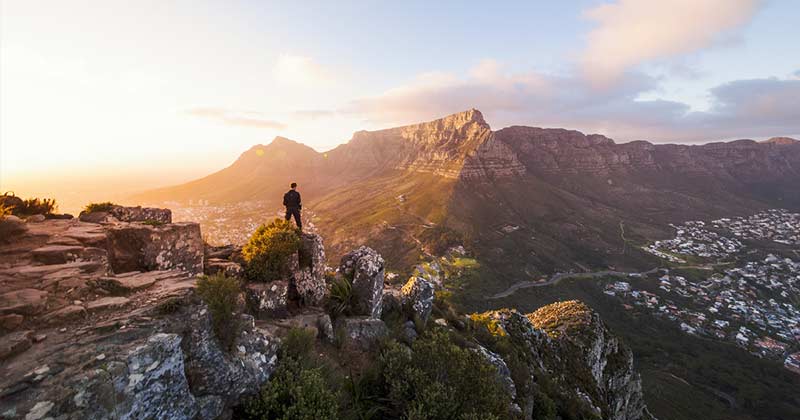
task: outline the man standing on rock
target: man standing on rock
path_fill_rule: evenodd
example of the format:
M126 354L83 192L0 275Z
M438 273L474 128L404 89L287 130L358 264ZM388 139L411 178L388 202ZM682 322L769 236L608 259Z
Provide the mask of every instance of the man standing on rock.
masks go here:
M296 191L297 184L293 182L289 191L284 194L283 200L283 204L286 208L285 219L288 221L293 216L297 225L298 229L302 230L301 213L302 206L300 193Z

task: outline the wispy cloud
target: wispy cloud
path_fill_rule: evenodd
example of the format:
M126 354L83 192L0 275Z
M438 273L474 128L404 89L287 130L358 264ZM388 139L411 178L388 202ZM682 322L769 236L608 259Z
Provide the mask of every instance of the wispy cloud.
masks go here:
M237 110L209 107L200 107L187 110L186 113L193 116L215 120L228 125L281 130L288 128L286 124L276 121L267 118L265 114L257 111Z
M584 11L584 16L598 24L588 35L586 48L581 57L581 66L585 76L597 87L605 87L618 81L625 72L644 62L690 53L724 42L738 29L753 18L763 1L757 0L620 0L613 3L601 5Z
M775 78L733 81L710 89L711 109L701 112L692 111L690 106L681 102L664 100L636 100L642 93L651 91L657 86L658 80L641 73L629 72L612 88L599 91L580 75L556 75L533 72L515 74L506 72L497 62L483 62L463 77L447 73L424 74L412 83L392 89L380 95L359 99L349 104L344 111L362 116L370 121L386 125L403 124L432 119L473 107L480 109L494 129L513 124L574 128L589 132L603 133L622 141L641 139L663 142L705 141L725 138L773 136L800 132L800 80Z

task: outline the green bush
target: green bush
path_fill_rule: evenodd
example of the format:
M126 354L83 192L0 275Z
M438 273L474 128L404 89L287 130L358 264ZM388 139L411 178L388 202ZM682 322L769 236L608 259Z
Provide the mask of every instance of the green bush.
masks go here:
M0 205L0 218L7 216L12 214L12 210L11 208L4 205Z
M245 271L245 277L252 281L269 281L277 279L287 274L286 269L288 258L293 254L297 252L300 246L300 235L298 230L289 222L282 219L276 219L269 224L261 226L257 229L243 248L242 253L246 262Z
M33 198L22 200L12 196L4 195L3 198L2 206L6 208L5 211L16 216L23 217L40 214L45 215L52 214L57 211L58 206L55 199L44 198L46 199Z
M222 347L227 350L231 350L241 329L240 318L238 311L238 301L242 286L236 278L227 277L221 274L211 276L204 276L199 279L197 285L197 291L208 306L211 313L213 330Z
M476 418L508 418L510 397L498 379L496 369L476 352L457 346L447 332L439 330L431 332L416 340L412 346L412 352L402 345L394 343L387 346L380 356L384 385L389 404L396 416L411 419L451 419L456 412L461 419Z
M332 316L336 317L342 315L349 315L353 306L355 295L353 294L352 281L342 276L338 276L329 283L329 292L328 308Z
M85 206L84 211L85 213L100 212L108 212L114 208L117 204L110 202L103 202L99 203L91 203Z
M262 389L259 395L249 400L244 406L244 418L258 420L303 420L336 419L338 410L338 395L331 391L325 381L320 368L304 368L299 360L292 357L288 357L283 359L268 383Z

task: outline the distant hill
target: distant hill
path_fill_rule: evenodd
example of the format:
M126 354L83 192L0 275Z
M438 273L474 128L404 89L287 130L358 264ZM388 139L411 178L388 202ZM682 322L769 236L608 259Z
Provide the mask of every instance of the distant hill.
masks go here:
M629 245L668 235L666 224L695 218L730 216L769 207L800 208L800 143L788 138L776 138L763 142L741 140L700 145L654 144L644 141L619 144L604 136L569 130L513 126L493 132L478 110L473 109L429 122L378 131L358 131L348 143L324 153L279 136L271 144L252 147L228 168L187 184L147 192L134 198L140 202L208 200L212 203L232 203L248 200L265 200L267 207L276 206L291 181L299 182L306 206L314 211L321 232L340 241L328 244L332 255L366 241L403 267L411 266L424 252L461 242L469 246L503 277L509 278L563 270L613 266L641 268L656 262Z

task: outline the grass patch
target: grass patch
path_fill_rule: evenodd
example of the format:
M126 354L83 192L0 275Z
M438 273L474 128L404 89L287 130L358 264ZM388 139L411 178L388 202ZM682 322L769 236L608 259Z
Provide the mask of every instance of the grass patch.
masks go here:
M99 203L90 203L85 206L83 211L86 213L101 212L110 212L113 208L117 206L117 204L110 202L101 202Z

